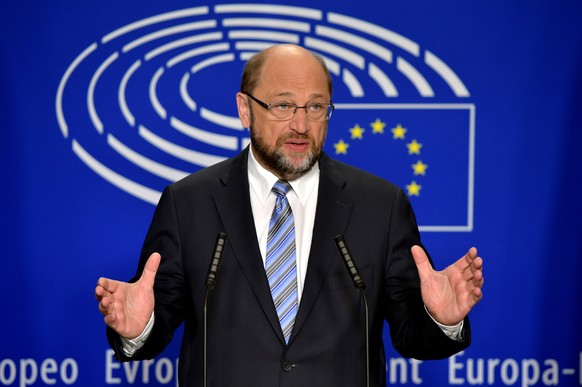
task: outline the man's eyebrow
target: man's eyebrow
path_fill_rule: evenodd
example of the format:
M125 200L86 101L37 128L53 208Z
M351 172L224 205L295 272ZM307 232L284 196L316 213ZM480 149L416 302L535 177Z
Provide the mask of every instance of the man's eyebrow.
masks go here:
M291 92L279 92L281 93L274 94L273 97L290 97L290 98L295 96L295 94ZM315 93L308 96L308 100L313 100L319 98L324 98L323 94Z

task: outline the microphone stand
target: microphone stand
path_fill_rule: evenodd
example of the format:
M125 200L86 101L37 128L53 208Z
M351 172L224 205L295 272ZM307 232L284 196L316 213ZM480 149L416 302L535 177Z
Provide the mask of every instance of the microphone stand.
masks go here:
M225 232L220 232L218 236L206 281L206 287L203 311L203 353L204 351L203 368L204 372L203 377L203 383L204 387L207 387L207 337L208 307L208 302L211 291L213 290L216 284L219 265L227 238Z
M370 362L369 339L369 312L367 298L365 294L365 284L360 275L356 265L352 258L344 239L343 235L339 235L334 238L337 246L343 259L347 269L354 283L354 286L359 290L364 304L365 318L365 335L366 357L366 387L370 387Z

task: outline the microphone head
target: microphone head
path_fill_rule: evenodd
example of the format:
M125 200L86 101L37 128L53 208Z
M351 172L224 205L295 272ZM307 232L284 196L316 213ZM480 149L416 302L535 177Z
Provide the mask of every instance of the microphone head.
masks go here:
M345 242L343 235L337 235L334 239L350 275L353 281L356 288L365 289L365 284L361 277L357 268L352 258L346 243Z
M227 238L225 232L220 232L218 235L217 240L214 251L206 281L206 287L211 290L215 288L218 273L218 269L223 252L224 248Z

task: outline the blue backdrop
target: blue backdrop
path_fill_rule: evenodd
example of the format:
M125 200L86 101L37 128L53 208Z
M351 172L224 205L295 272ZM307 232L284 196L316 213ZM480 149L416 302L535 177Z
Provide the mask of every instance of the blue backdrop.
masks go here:
M272 43L295 42L324 55L334 78L334 111L325 148L332 156L382 175L403 187L412 199L426 246L441 269L475 244L486 261L484 300L472 313L473 344L467 351L445 361L421 362L399 358L386 339L388 355L387 376L392 385L582 385L582 296L578 285L582 268L582 189L579 157L582 138L582 2L578 1L452 1L448 2L394 1L255 3L131 0L90 2L6 1L0 2L0 226L0 311L0 385L175 385L178 337L156 361L120 365L111 358L93 292L98 276L130 279L160 191L171 181L238 152L248 141L248 134L237 121L234 96L245 60L254 52Z

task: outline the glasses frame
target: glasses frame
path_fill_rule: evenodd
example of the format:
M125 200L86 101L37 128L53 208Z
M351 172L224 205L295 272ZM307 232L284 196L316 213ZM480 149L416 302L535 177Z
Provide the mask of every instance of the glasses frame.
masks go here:
M292 103L288 103L288 105L294 105L295 107L292 114L288 119L281 119L277 118L277 120L282 121L286 121L291 119L296 113L298 108L305 109L307 118L311 121L316 122L323 122L327 121L331 118L332 114L336 107L331 102L327 105L323 104L323 106L327 106L327 113L324 120L319 121L311 119L307 111L308 105L300 106ZM242 93L249 97L255 102L273 114L270 109L274 104L268 104L260 100L249 93L243 91Z

